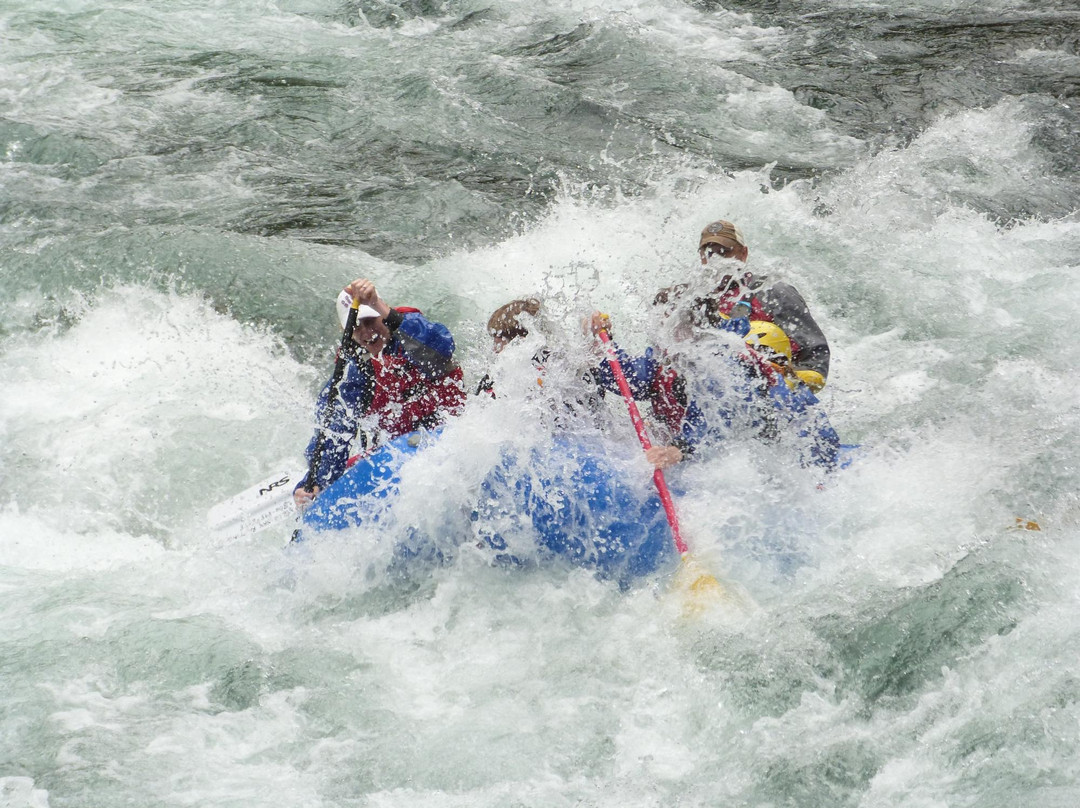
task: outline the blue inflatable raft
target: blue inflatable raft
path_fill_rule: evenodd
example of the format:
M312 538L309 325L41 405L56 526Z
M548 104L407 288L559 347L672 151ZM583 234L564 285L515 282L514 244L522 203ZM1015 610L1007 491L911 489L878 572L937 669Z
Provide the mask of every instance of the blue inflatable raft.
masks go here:
M628 461L626 450L603 441L560 436L544 449L505 447L499 464L482 481L470 517L471 523L459 540L480 541L500 564L530 565L559 559L624 584L658 569L677 556L663 510L647 473ZM400 468L435 436L415 433L395 439L353 465L343 476L321 493L303 515L303 538L317 531L339 530L377 523L384 519L401 487ZM419 553L415 545L401 550L410 556Z
M467 516L441 532L442 539L424 536L401 512L393 516L403 538L394 553L400 559L445 559L453 548L444 536L451 534L455 543L471 541L489 549L495 562L523 566L559 561L594 571L601 578L614 579L624 586L678 559L671 532L649 474L644 472L638 447L599 438L582 438L563 434L542 448L503 446L499 463L484 477ZM412 433L393 440L359 461L322 493L304 513L302 532L295 538L306 538L320 531L336 531L379 523L390 515L400 490L402 466L438 438L438 433ZM841 468L849 466L859 447L843 446ZM789 558L779 567L799 566Z

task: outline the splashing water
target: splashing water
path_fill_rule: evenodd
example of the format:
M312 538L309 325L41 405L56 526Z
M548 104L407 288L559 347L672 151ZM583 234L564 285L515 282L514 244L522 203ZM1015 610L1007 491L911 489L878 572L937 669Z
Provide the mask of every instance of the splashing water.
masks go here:
M1077 363L1066 339L1080 302L1076 10L1066 3L761 4L652 0L610 4L333 1L122 3L0 3L0 188L0 605L0 804L22 807L107 805L386 806L621 805L1074 806L1080 691L1069 661L1077 657ZM516 295L541 294L560 351L585 359L579 321L596 308L610 314L621 346L638 352L654 341L653 292L694 276L699 228L719 216L736 220L750 243L750 268L797 285L829 338L834 364L822 400L842 438L865 452L821 487L783 452L748 439L674 472L681 523L697 558L741 600L687 619L664 571L623 588L570 565L497 566L467 526L476 491L504 445L542 445L545 401L572 389L557 378L537 399L531 365L493 358L483 324L492 310ZM287 548L291 523L227 544L206 531L206 510L284 462L301 464L316 392L332 365L337 290L366 275L392 304L411 304L452 327L470 385L491 369L518 398L478 401L404 477L392 520ZM608 397L602 429L619 475L649 477L620 400ZM446 564L394 568L394 550L418 524L454 552Z

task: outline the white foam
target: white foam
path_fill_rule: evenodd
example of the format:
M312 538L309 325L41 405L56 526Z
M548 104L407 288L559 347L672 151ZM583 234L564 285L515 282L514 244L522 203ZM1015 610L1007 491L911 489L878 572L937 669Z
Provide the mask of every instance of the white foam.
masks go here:
M0 778L0 802L7 808L49 808L48 791L44 789L35 788L35 781L31 777L8 776Z

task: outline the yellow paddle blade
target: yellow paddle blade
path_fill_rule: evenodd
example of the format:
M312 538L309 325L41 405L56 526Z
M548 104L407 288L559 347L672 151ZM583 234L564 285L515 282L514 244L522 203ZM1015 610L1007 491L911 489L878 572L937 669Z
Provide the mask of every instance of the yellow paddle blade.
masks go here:
M695 616L718 606L730 607L743 605L743 599L739 594L723 584L697 561L688 554L684 554L679 569L674 577L672 589L682 595L684 617Z

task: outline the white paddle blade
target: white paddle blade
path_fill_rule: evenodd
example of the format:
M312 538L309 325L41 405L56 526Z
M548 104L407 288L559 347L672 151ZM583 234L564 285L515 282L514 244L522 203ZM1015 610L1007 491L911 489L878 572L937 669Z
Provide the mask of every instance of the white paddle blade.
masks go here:
M223 540L235 539L258 532L296 514L292 493L297 483L304 476L304 471L284 470L266 478L250 488L211 508L207 515L207 525L217 538Z

